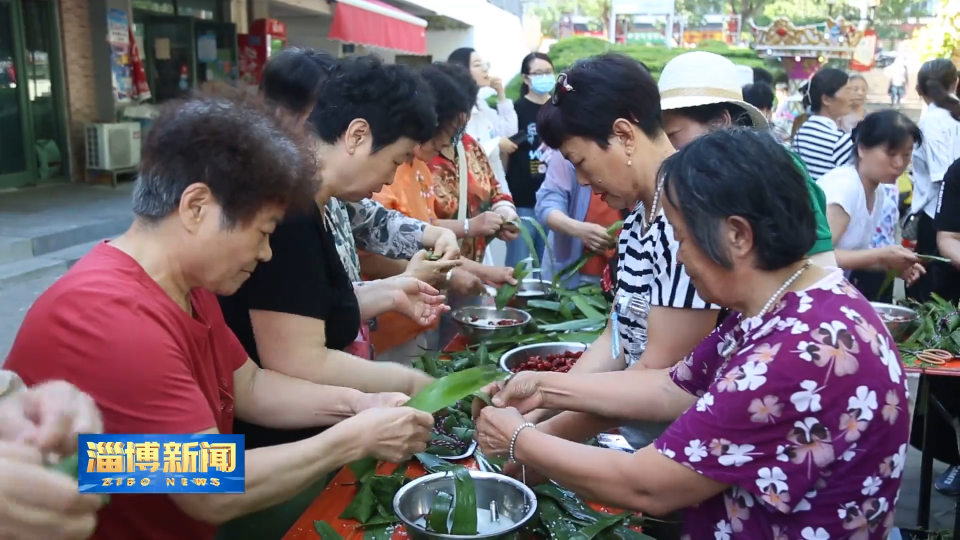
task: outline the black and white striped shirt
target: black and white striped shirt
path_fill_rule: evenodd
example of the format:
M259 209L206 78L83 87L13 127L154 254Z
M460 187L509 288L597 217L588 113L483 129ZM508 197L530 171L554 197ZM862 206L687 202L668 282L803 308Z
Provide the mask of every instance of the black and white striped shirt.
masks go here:
M846 165L852 162L853 142L849 134L839 129L835 121L827 117L819 115L812 115L801 125L793 139L793 149L801 158L813 179L817 180L826 173L838 167Z
M644 352L647 342L647 316L651 306L659 306L686 309L720 309L700 298L684 269L677 261L679 243L674 237L673 229L661 210L648 229L643 231L645 216L642 203L625 219L618 245L617 294L613 304L617 315L617 327L620 343L628 365L633 365Z

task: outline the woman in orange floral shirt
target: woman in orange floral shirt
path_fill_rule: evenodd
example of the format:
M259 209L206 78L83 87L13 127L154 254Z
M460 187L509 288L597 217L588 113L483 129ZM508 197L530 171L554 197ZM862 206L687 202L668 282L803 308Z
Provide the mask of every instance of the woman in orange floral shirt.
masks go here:
M455 144L441 149L438 156L434 157L429 164L433 176L436 216L441 220L469 219L491 210L503 219L496 237L510 242L519 236L519 228L502 225L519 219L511 196L501 191L493 170L480 144L461 129L454 138ZM479 262L483 261L488 238L465 238L461 247L461 256ZM475 99L478 87L468 72L451 70L449 74ZM461 217L460 206L461 181L466 183L466 211ZM460 155L465 157L466 178L460 178Z

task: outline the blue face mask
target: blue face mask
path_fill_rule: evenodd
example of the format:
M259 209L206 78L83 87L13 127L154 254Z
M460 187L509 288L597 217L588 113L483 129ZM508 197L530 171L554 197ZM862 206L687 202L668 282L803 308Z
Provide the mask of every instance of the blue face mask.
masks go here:
M556 82L554 75L550 74L544 74L542 75L536 75L531 77L531 83L530 87L534 93L543 95L551 92L555 86Z

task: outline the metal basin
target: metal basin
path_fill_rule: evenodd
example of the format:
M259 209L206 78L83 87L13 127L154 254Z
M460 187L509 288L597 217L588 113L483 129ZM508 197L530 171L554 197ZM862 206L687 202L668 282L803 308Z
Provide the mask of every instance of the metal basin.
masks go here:
M502 355L500 361L500 367L505 371L511 372L514 367L534 356L542 356L567 352L579 352L587 350L587 345L582 343L570 342L558 342L554 343L534 344L519 347L511 350Z
M552 289L553 285L551 281L529 277L522 280L519 285L515 297L511 300L510 305L523 309L527 307L529 301L534 299L543 300L555 298L555 295Z
M499 310L494 306L475 306L461 308L452 313L452 317L461 327L463 336L467 338L471 343L478 343L491 340L496 340L521 334L523 329L531 320L530 314L522 310L509 307ZM516 321L517 324L508 326L491 326L483 322L506 319ZM470 320L476 316L479 320L475 322Z
M920 318L917 312L907 307L885 303L871 302L871 304L877 312L895 341L898 342L906 338L908 333Z
M529 522L537 512L537 500L533 491L519 481L501 474L471 470L470 473L475 485L477 505L480 509L489 508L491 501L495 501L500 515L508 517L515 524L492 533L469 536L442 534L429 531L415 523L430 512L434 498L440 490L453 495L455 491L453 475L447 472L436 473L424 476L409 482L398 491L393 500L393 510L404 525L409 536L417 540L438 539L466 539L471 538L494 539L506 538L510 533L518 530Z

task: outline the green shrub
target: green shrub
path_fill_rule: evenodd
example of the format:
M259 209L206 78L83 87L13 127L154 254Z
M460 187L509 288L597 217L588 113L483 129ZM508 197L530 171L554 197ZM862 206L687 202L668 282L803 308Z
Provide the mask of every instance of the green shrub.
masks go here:
M564 39L553 45L548 53L554 63L556 73L564 70L580 59L608 52L620 53L640 61L646 65L655 79L659 79L662 69L673 58L690 50L681 48L669 49L663 46L640 44L613 44L597 38L579 36ZM704 50L724 56L736 64L765 68L772 72L775 78L784 71L781 67L758 57L754 50L743 48L731 47L721 41L705 41L698 46L698 50ZM507 85L507 95L512 99L518 99L521 80L519 74Z

